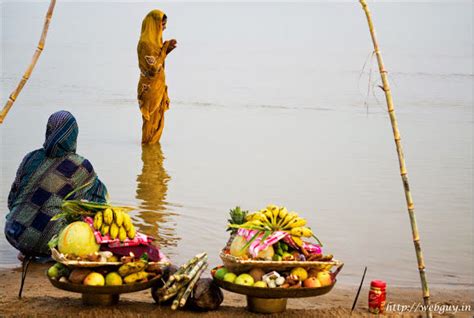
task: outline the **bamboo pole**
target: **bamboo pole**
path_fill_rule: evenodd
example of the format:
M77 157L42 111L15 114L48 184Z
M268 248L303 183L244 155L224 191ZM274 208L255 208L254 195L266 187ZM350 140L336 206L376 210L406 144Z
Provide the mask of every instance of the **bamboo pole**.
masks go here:
M51 0L45 19L41 37L38 44L31 61L28 67L16 88L10 95L5 105L0 113L0 124L2 124L4 120L24 86L28 80L43 50L49 26L52 16L56 0Z
M426 307L426 316L431 318L432 314L429 307L430 301L430 295L425 270L425 265L420 242L420 238L417 225L413 201L409 185L401 140L391 92L386 69L385 68L379 47L369 9L365 0L359 0L366 15L367 20L374 48L374 52L376 55L383 86L382 88L385 94L387 107L391 123L398 156L401 177L404 189L407 207L411 226L412 234L418 265L422 288L424 304Z

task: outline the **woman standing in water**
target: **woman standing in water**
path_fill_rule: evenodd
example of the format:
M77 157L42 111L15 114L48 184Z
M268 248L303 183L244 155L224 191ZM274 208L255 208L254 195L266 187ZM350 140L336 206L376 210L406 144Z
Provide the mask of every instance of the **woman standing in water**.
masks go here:
M139 66L141 72L138 87L138 101L143 120L142 133L142 144L154 144L159 142L164 126L164 112L169 109L170 101L168 97L164 68L166 55L176 48L177 41L173 39L163 42L162 37L162 33L166 28L167 16L159 10L153 10L147 14L142 23L140 39L137 47Z

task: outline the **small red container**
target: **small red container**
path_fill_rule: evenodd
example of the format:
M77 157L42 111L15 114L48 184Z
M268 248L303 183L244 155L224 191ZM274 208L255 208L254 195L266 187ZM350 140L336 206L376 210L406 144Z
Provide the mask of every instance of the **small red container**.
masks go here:
M385 311L386 297L386 282L379 280L375 280L371 282L369 294L368 299L369 308L369 312L376 314L383 313Z

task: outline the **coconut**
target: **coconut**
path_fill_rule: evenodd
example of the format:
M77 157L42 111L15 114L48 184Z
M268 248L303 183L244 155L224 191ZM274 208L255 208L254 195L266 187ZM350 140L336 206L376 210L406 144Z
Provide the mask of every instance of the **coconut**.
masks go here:
M207 311L214 310L218 309L220 305L223 301L224 297L222 292L218 286L212 279L208 278L200 278L196 284L194 288L193 293L191 300L191 305L196 309L202 311Z
M78 221L70 224L62 230L59 235L58 244L59 253L74 255L81 257L94 253L99 251L100 245L96 241L94 234L90 226L84 222Z

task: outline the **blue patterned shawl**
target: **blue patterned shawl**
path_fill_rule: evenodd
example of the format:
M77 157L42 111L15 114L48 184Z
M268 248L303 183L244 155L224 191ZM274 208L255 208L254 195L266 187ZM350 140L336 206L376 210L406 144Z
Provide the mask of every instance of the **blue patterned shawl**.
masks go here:
M19 167L8 198L8 207L10 212L6 217L5 234L8 241L17 249L25 254L41 256L49 254L48 242L64 225L62 221L49 221L52 217L60 212L63 198L72 191L88 183L91 184L73 194L73 199L84 199L99 202L105 202L107 194L106 187L98 178L90 162L75 153L78 133L78 125L73 115L66 111L60 111L51 115L47 123L46 138L42 148L34 151L26 155Z

